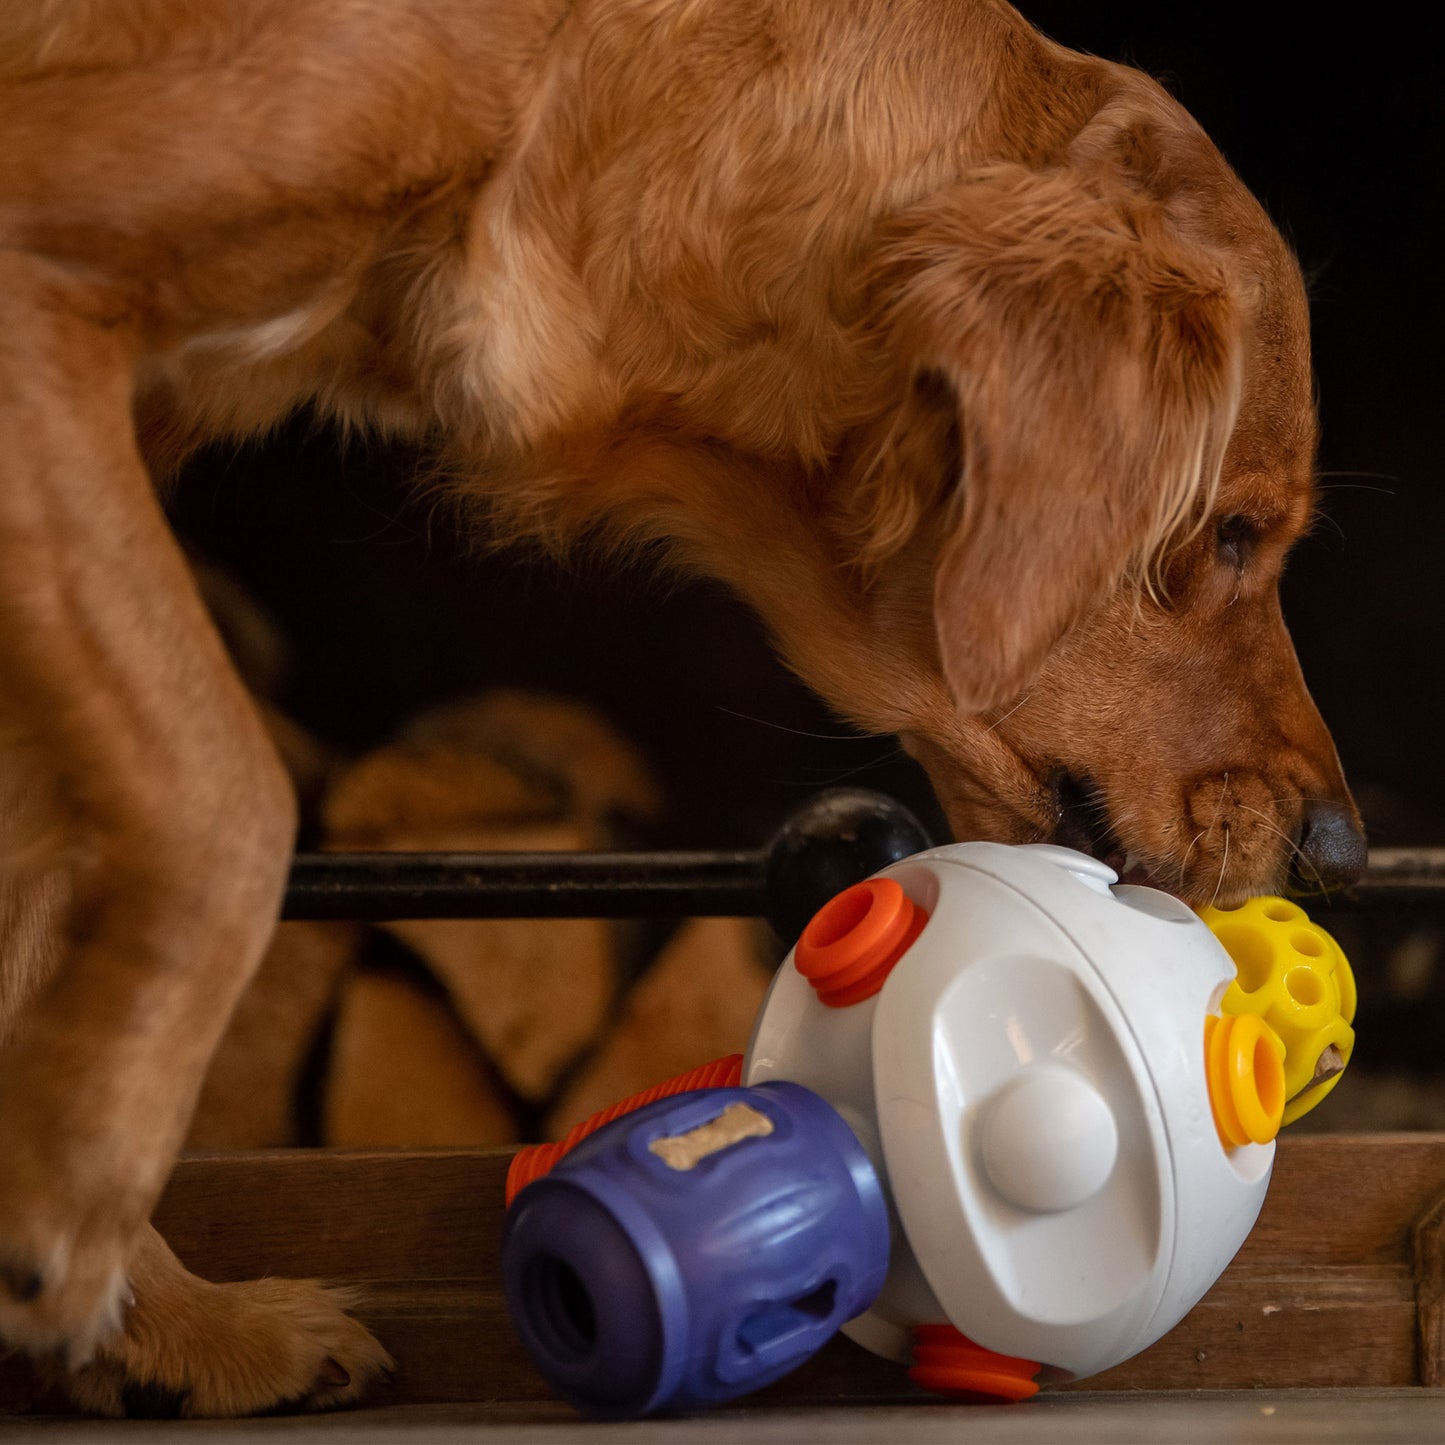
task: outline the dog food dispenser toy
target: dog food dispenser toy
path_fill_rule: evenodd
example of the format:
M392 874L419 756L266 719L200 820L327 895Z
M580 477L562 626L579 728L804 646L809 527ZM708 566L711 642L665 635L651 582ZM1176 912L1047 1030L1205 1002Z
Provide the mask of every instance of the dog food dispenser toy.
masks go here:
M522 1340L549 1383L588 1415L622 1418L722 1401L769 1383L813 1354L835 1331L907 1366L918 1384L965 1397L1022 1400L1045 1384L1097 1373L1137 1353L1172 1328L1218 1278L1254 1224L1268 1185L1277 1129L1327 1095L1353 1050L1354 979L1334 940L1285 899L1261 899L1201 916L1167 894L1118 882L1107 866L1063 847L969 843L920 852L836 896L809 923L775 978L744 1056L696 1071L580 1124L563 1142L521 1152L512 1167L502 1263L509 1308Z

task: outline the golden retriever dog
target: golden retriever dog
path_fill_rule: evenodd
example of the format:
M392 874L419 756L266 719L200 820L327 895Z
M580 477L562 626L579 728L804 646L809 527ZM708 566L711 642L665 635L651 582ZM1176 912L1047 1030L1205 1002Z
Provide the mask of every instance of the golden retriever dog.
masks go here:
M75 1394L93 1408L222 1413L353 1400L385 1364L384 1351L318 1285L281 1280L213 1287L189 1276L146 1223L184 1134L206 1063L272 932L292 850L296 806L280 761L205 612L164 516L160 488L197 443L254 435L304 404L342 424L415 439L499 535L613 546L664 539L678 564L723 579L758 611L790 665L847 719L899 738L926 769L959 837L1077 842L1194 902L1226 902L1287 881L1340 884L1364 861L1359 820L1279 615L1276 580L1311 511L1315 436L1305 294L1297 264L1262 211L1189 116L1144 74L1059 48L996 0L15 0L0 10L0 691L6 764L6 940L0 990L0 1338L72 1368Z

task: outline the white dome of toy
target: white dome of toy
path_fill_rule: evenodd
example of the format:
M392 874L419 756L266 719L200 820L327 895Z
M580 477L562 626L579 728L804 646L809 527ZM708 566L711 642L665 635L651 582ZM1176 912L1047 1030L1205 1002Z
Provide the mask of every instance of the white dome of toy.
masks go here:
M1046 1362L1048 1380L1095 1373L1134 1354L1175 1324L1226 1266L1253 1224L1267 1188L1274 1144L1223 1148L1213 1121L1204 1057L1204 1025L1235 975L1233 961L1199 916L1167 894L1115 883L1114 872L1094 859L1056 846L968 843L929 850L882 870L928 920L876 993L846 1007L827 1007L790 959L780 969L754 1030L743 1072L745 1083L789 1078L820 1093L844 1114L885 1179L895 1222L893 1265L878 1301L843 1329L874 1352L908 1359L913 1326L946 1319L971 1340L1002 1354Z
M1077 1072L1057 1065L1040 1064L1024 1070L1008 1078L983 1105L977 1131L980 1158L989 1183L1010 1204L1036 1212L1059 1212L1076 1208L1097 1193L1112 1173L1118 1154L1118 1130L1111 1110L1099 1091Z

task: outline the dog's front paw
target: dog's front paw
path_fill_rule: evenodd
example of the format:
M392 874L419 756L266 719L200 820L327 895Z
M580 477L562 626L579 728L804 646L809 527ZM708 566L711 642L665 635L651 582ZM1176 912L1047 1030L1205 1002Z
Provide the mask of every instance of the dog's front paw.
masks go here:
M354 1403L393 1366L389 1355L364 1326L345 1312L353 1297L310 1281L272 1279L220 1286L180 1273L157 1289L138 1289L135 1303L126 1307L123 1332L98 1348L94 1361L66 1377L65 1386L76 1406L97 1414L119 1417L212 1417L331 1409Z

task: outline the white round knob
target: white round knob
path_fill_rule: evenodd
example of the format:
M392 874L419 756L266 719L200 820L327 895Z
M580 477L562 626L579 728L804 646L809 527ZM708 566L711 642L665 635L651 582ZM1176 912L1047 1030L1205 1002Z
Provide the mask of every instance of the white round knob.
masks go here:
M1004 1082L985 1104L978 1134L983 1170L998 1193L1018 1207L1038 1212L1058 1212L1077 1207L1095 1194L1109 1178L1118 1155L1118 1131L1107 1102L1085 1078L1064 1066L1045 1064L1027 1068Z

